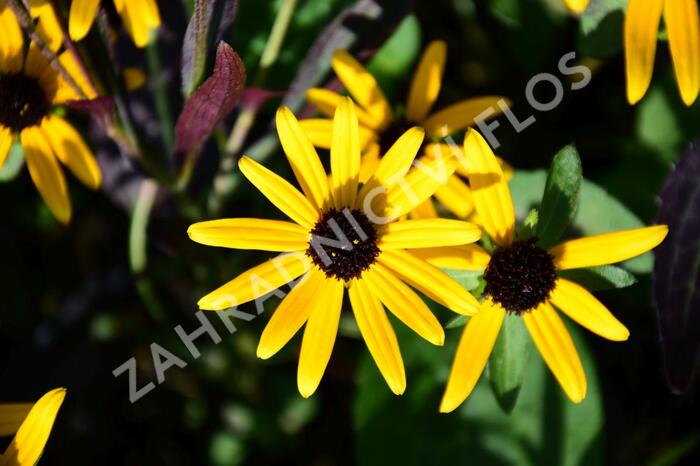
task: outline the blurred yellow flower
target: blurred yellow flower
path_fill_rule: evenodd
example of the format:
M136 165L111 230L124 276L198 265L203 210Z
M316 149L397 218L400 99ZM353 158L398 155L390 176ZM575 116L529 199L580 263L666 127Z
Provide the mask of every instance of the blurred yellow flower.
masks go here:
M500 108L497 104L501 99L509 105L508 99L498 96L489 96L465 99L431 114L431 110L440 92L447 53L446 43L438 40L430 43L423 53L412 79L404 116L397 118L393 113L390 105L374 77L346 51L335 51L330 64L338 77L359 107L357 111L360 124L360 136L362 141L363 159L361 181L366 180L376 168L380 159L393 141L408 128L415 125L424 128L430 138L442 138L473 125L476 117L489 108L494 110L491 116L500 115ZM473 212L468 183L463 177L464 168L460 164L455 175L436 192L436 198L458 218L466 219ZM332 124L329 118L313 118L300 121L316 148L329 148L332 136ZM328 89L312 88L307 93L307 98L322 113L330 118L341 99L341 95ZM430 199L412 213L413 218L430 218L438 216ZM446 144L433 144L429 141L424 149L429 157L440 151L444 155L453 152L459 152L459 148L451 148Z
M459 245L477 241L481 236L480 228L470 223L456 220L398 220L432 195L441 181L434 175L443 169L445 179L455 170L455 158L425 163L424 170L408 171L425 136L419 128L409 129L388 151L365 184L360 184L361 159L358 121L352 100L340 97L334 117L329 179L312 144L290 110L282 107L277 114L277 129L280 140L303 194L285 180L247 157L240 159L239 167L244 176L294 222L245 218L216 220L194 224L187 230L191 240L212 246L282 252L280 256L252 268L200 300L199 308L210 310L221 310L260 298L299 277L304 277L281 302L262 334L257 351L259 358L267 359L276 353L306 324L300 354L297 379L299 392L306 398L315 392L329 361L336 336L344 293L346 287L358 327L381 373L394 393L402 394L407 383L396 337L385 312L384 305L401 321L432 344L443 345L444 329L423 301L410 287L416 288L432 299L461 314L472 314L479 308L476 299L441 270L418 258L406 249Z
M12 441L0 458L0 466L34 466L41 456L48 439L55 420L66 394L66 389L58 388L47 393L34 404L0 404L0 436L15 435Z
M161 22L156 0L114 0L114 5L134 43L139 47L144 47L149 43L151 31L158 28ZM89 31L98 13L99 0L72 0L69 17L69 32L71 39L78 41L85 37Z
M66 183L59 161L66 165L88 188L97 189L101 183L101 173L92 153L79 134L69 123L59 116L51 114L52 106L82 97L56 72L35 43L30 43L25 59L24 37L13 12L0 0L0 28L3 32L3 39L0 43L0 167L2 167L13 144L18 137L23 147L25 160L34 183L54 216L63 223L68 223L71 217L70 199ZM53 28L55 18L52 9L37 13L39 17L37 31L52 52L57 52L63 42L60 29ZM66 51L58 55L58 60L88 98L97 97L91 87L87 85L72 55Z
M667 31L669 46L673 62L677 83L682 99L686 106L692 105L697 98L700 87L700 18L697 0L629 0L625 17L624 36L627 82L627 97L630 104L634 105L643 98L650 84L653 72L660 19L663 15Z
M499 164L485 140L475 130L469 130L463 148L470 156L469 176L475 205L485 230L499 247L491 254L472 244L471 256L461 258L461 269L485 269L484 278L486 285L479 313L470 318L461 337L440 408L441 412L449 412L457 408L470 394L484 369L505 316L506 312L521 316L537 348L564 391L573 402L578 403L585 398L587 387L585 375L572 339L552 304L585 328L609 340L622 341L628 339L629 331L592 294L578 284L556 276L558 270L592 267L620 262L648 251L660 244L668 233L668 226L661 225L598 235L564 242L548 250L541 249L531 240L524 241L515 239L515 216L510 192ZM447 258L460 253L442 247L436 254Z
M577 14L581 14L585 11L587 7L591 0L564 0L566 7L573 13Z

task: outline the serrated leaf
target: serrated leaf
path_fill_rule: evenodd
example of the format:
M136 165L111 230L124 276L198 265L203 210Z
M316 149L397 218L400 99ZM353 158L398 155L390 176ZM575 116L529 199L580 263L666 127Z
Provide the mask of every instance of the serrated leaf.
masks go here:
M499 405L506 413L510 413L515 406L520 390L532 343L530 338L521 318L513 314L507 314L505 318L489 360L488 370L490 383Z
M582 171L580 158L574 146L567 146L556 154L552 162L546 182L538 219L537 232L539 239L538 244L542 247L547 248L555 243L562 235L575 216L579 200L579 196L582 180Z
M558 272L559 276L573 281L583 286L590 291L602 291L623 288L630 286L636 283L637 279L629 272L619 267L610 265L580 269L566 270Z
M216 126L232 111L239 100L246 80L246 74L244 65L237 53L225 42L221 42L217 48L216 61L213 73L192 95L188 100L178 119L176 127L177 149L178 153L186 153L198 147L211 133Z
M3 165L0 168L0 183L8 182L14 180L21 170L24 164L24 152L21 144L18 139L12 146Z
M700 358L700 239L700 183L700 148L697 143L684 154L666 182L660 194L661 205L656 223L669 225L669 233L666 239L655 251L656 260L653 271L653 303L657 311L665 373L670 389L678 394L686 392L697 372Z

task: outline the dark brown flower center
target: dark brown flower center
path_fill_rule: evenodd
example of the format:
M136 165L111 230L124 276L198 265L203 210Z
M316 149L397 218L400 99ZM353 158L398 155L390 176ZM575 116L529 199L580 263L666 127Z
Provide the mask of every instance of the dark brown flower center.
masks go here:
M490 297L508 311L517 314L521 314L535 308L546 300L554 288L556 279L556 272L552 257L547 251L535 245L536 239L525 241L518 241L505 248L499 248L494 252L484 275L486 283L484 294Z
M48 112L50 107L46 94L37 80L19 73L0 75L0 124L15 132L19 132L25 128L37 125Z
M345 281L357 278L375 262L380 252L378 245L378 234L374 225L364 213L356 209L351 210L346 208L342 210L331 209L324 213L311 231L311 238L306 254L329 278L334 278Z

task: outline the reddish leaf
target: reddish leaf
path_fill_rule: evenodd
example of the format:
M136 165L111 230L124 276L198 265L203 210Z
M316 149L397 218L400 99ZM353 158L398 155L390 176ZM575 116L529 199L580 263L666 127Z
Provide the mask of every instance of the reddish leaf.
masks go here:
M90 100L82 100L72 101L68 103L69 108L88 114L97 120L103 122L108 121L111 119L115 106L115 101L113 97L109 96L103 96Z
M675 393L683 393L687 391L697 370L700 352L700 245L700 190L697 185L700 178L700 147L697 143L684 154L667 180L660 194L661 205L657 219L657 223L670 225L668 237L655 251L655 263L653 273L653 299L657 312L664 366L669 387Z
M187 101L180 115L176 126L177 152L185 153L197 148L210 134L219 123L229 115L239 100L246 80L246 76L244 64L238 55L229 45L222 41L217 48L215 67L213 73L192 95Z

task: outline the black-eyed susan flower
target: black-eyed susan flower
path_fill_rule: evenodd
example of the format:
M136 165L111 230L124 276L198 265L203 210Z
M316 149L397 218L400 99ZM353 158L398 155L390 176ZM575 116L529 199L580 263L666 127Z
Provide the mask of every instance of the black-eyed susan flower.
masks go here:
M521 316L539 352L569 398L577 404L585 398L587 387L584 371L570 335L552 305L592 332L612 341L625 341L630 333L592 294L578 284L557 276L557 271L611 264L637 256L657 246L669 232L667 226L662 225L598 235L564 242L548 250L541 249L534 240L517 240L515 232L515 216L510 191L494 155L485 140L475 130L470 130L465 139L465 152L470 155L469 176L475 205L485 230L497 245L491 255L476 245L469 245L469 254L455 259L451 266L467 269L484 269L484 299L478 314L470 318L460 340L440 409L444 413L455 409L469 396L485 367L506 313ZM460 252L443 249L433 253L435 258L457 256Z
M149 43L152 31L158 28L161 22L158 8L155 0L114 0L114 5L124 24L126 29L137 47L143 48ZM89 31L97 15L100 0L72 0L69 15L69 32L71 39L78 41L85 37Z
M68 167L81 182L93 189L97 189L101 182L101 173L92 153L78 132L62 117L52 114L53 107L81 97L54 69L43 55L35 43L30 43L25 59L23 34L12 11L0 0L0 28L3 32L3 38L0 42L0 168L3 164L12 146L19 137L31 177L50 210L59 221L67 223L72 215L67 185L59 161ZM57 56L58 60L89 99L96 96L82 76L72 55L65 52ZM51 21L45 22L45 15L41 13L38 20L37 31L51 51L55 52L61 47L62 39L60 29L51 28Z
M627 97L630 104L634 105L643 98L651 82L655 58L659 24L663 14L677 83L683 101L688 107L696 100L700 87L700 17L697 0L629 0L624 23L624 41L627 81Z
M440 270L415 256L409 249L470 243L480 239L481 230L473 224L456 220L400 220L417 205L431 196L439 184L454 171L456 162L452 159L433 162L407 174L424 137L423 130L411 128L388 150L366 183L360 185L361 157L358 122L353 103L343 97L334 115L329 179L312 144L290 110L282 107L276 117L279 138L303 194L285 180L247 157L240 159L239 167L244 176L293 222L243 218L217 220L193 224L188 231L190 238L202 244L232 248L282 252L279 256L252 268L200 300L199 307L208 310L221 310L260 298L289 282L302 278L283 299L262 334L257 350L258 357L266 359L274 355L305 325L298 368L298 389L305 398L314 393L329 361L336 336L345 288L360 331L381 373L394 393L403 394L406 384L404 368L396 337L387 317L384 307L421 336L436 345L443 345L444 333L439 322L411 287L458 313L471 315L479 308L476 299Z
M0 404L0 436L9 436L15 434L13 439L5 451L0 457L0 466L34 466L40 458L48 439L57 415L65 397L66 391L63 387L49 391L35 403Z
M396 138L411 126L423 127L430 138L442 138L462 130L474 124L474 119L491 107L493 116L500 114L499 100L508 100L498 96L489 96L465 99L436 112L430 112L440 92L447 53L446 44L438 40L429 44L422 55L412 80L403 115L398 116L393 113L391 106L374 77L346 51L340 50L335 52L332 58L331 65L336 74L359 107L357 111L359 120L363 154L361 181L366 180L378 164L379 160ZM341 99L341 95L328 89L312 88L307 93L307 99L329 118L302 119L301 124L316 147L329 149L332 137L332 123L330 118ZM460 202L468 191L468 184L456 175L436 193L439 200L459 218L466 218L472 211L465 202ZM428 203L413 214L417 216L431 213L432 204Z

